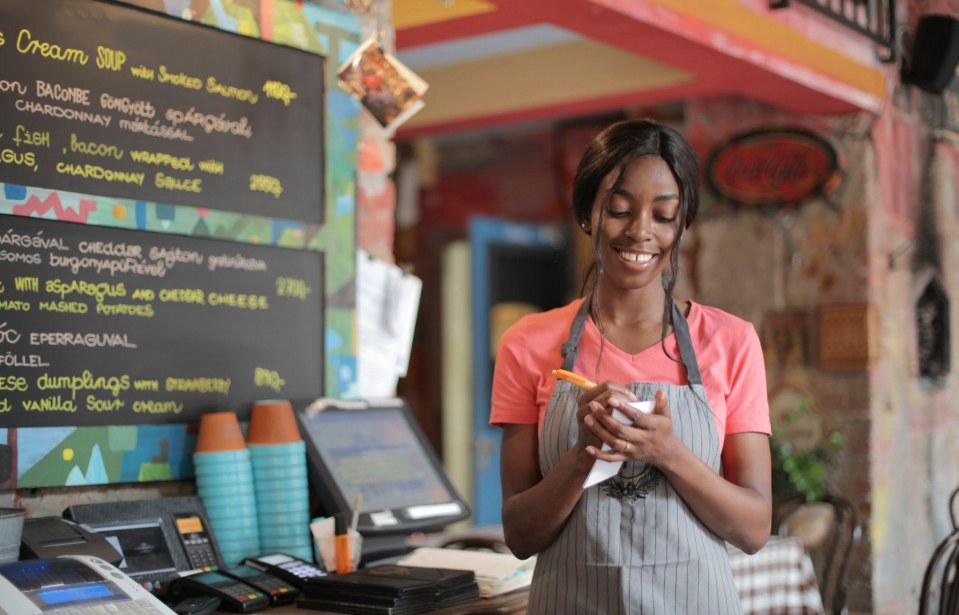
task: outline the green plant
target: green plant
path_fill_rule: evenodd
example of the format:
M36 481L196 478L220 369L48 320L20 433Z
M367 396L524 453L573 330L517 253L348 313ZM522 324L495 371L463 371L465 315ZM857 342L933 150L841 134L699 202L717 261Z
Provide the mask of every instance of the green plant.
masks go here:
M796 407L788 412L774 425L770 445L773 471L772 476L773 497L775 502L799 495L807 501L816 501L824 495L824 478L828 460L845 442L844 436L837 431L827 429L820 417L813 409L811 398L807 397Z

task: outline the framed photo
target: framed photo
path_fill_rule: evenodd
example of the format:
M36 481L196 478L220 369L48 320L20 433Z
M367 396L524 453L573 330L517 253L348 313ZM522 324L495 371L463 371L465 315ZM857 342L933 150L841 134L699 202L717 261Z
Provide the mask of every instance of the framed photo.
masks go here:
M810 356L809 342L810 340L809 313L805 311L787 311L768 313L762 329L761 337L766 367L800 367L808 364Z
M371 37L354 52L340 68L338 74L341 86L362 102L365 107L385 130L391 133L425 105L421 97L428 88L427 84L392 55L387 52Z
M859 370L866 369L875 363L878 358L878 314L874 306L866 304L822 305L818 312L819 331L818 342L820 367L827 370Z

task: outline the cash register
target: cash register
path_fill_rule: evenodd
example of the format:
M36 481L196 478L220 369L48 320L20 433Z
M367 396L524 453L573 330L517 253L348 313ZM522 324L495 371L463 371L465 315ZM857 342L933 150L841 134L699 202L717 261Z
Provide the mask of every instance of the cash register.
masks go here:
M131 615L175 615L173 611L139 584L99 557L86 555L66 555L55 558L24 560L0 565L0 615L41 615L55 612L59 615L93 615L105 612L104 608Z

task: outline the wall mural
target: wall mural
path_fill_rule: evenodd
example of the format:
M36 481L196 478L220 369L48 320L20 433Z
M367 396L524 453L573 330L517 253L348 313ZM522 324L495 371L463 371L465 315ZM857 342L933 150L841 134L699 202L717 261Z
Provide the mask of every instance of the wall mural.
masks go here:
M204 208L82 194L0 183L0 213L112 227L200 237L214 237L238 242L325 251L326 256L324 330L326 395L347 398L356 393L356 345L354 337L355 300L353 291L355 274L355 182L359 103L337 86L335 70L326 70L325 205L322 225ZM195 423L86 427L0 428L0 488L85 485L189 478L193 476L192 453L195 446ZM329 66L338 66L358 48L360 31L359 19L344 9L325 8L307 2L284 0L124 0L129 4L243 35L326 56Z

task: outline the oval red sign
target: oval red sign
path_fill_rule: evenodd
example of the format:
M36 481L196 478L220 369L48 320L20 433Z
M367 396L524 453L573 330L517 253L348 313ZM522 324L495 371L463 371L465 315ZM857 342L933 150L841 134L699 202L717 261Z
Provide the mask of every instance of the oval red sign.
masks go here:
M715 191L736 202L752 205L781 205L794 204L822 193L824 188L834 177L838 169L836 152L826 140L810 132L796 129L774 129L744 133L733 138L711 155L707 165L707 179Z

